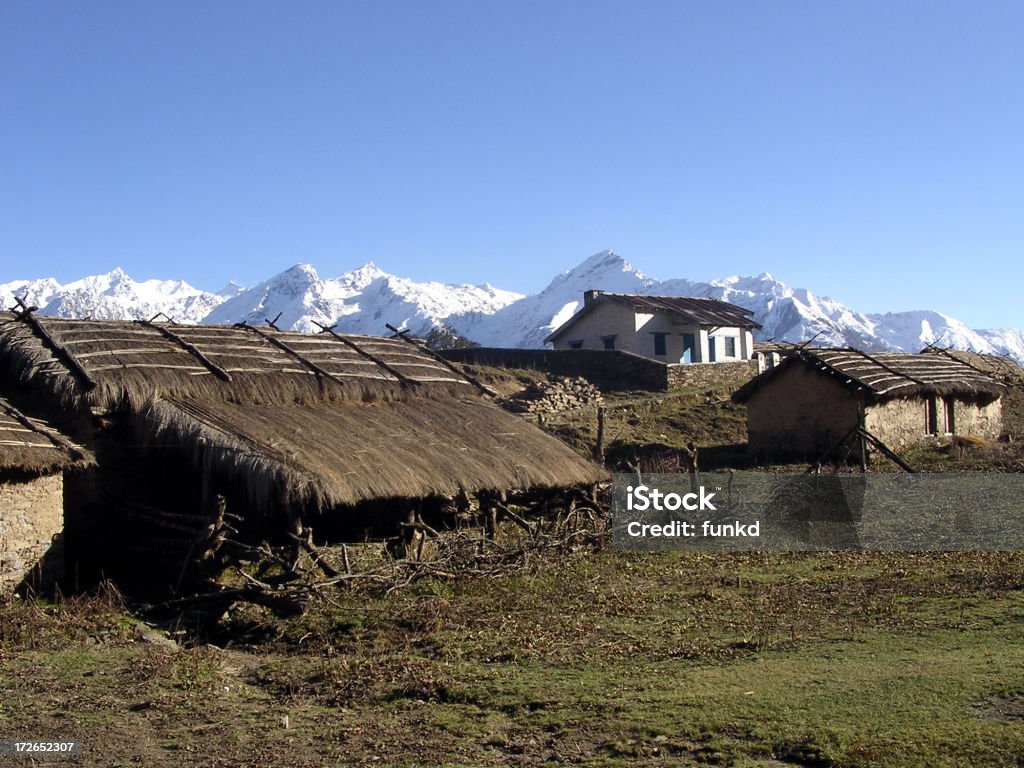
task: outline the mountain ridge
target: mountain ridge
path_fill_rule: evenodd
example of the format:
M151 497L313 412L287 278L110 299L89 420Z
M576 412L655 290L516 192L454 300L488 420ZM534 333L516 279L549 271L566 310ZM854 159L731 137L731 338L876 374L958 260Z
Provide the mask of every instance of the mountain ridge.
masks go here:
M370 261L337 277L323 278L311 264L297 264L247 289L232 282L219 292L204 291L179 280L134 280L121 269L63 284L50 277L0 283L0 301L5 309L13 306L15 295L38 307L42 315L104 319L147 319L162 314L183 323L263 323L273 319L278 327L309 332L332 325L342 332L384 336L386 322L420 335L443 325L484 346L541 347L546 336L580 308L584 290L596 289L622 293L705 296L735 303L753 311L755 320L763 325L757 339L798 342L814 337L821 346L853 346L867 350L899 350L915 352L928 344L1007 355L1024 364L1024 329L975 329L934 309L865 314L803 288L793 288L767 272L754 276L734 276L703 282L682 278L655 280L609 249L592 255L573 268L559 273L538 293L525 295L485 285L418 282L389 273Z

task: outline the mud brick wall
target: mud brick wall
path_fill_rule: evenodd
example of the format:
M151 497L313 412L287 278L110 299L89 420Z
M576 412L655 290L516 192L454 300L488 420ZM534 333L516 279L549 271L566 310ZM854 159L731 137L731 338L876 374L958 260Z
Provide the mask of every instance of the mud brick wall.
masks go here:
M42 561L63 528L63 481L61 473L30 479L7 478L0 475L0 592L9 593L27 577L34 582L38 580L33 572ZM64 574L54 571L50 563L61 561L52 554L47 560L47 573L41 575L43 584L62 578Z

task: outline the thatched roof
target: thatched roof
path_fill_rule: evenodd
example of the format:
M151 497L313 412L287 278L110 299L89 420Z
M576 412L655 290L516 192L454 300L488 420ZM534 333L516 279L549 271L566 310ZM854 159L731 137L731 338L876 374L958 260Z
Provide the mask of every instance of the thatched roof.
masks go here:
M922 350L922 354L938 354L962 362L979 371L985 373L1005 382L1017 385L1024 383L1024 369L1011 358L1006 356L979 353L972 351L958 350L942 348L930 345Z
M11 471L33 475L52 474L73 465L89 463L92 459L84 450L67 440L42 420L29 418L15 408L5 398L0 398L0 471Z
M290 405L256 409L228 402L160 401L147 408L139 422L144 441L163 446L190 446L196 461L236 478L245 478L253 505L263 506L278 489L289 501L327 507L389 497L417 498L493 489L560 487L598 482L606 476L600 468L576 455L564 444L526 421L480 398L417 398L404 401L365 403Z
M588 314L600 303L613 302L625 305L638 313L668 313L674 315L684 322L703 326L748 328L753 330L762 327L752 319L753 312L737 305L716 299L704 297L654 296L591 291L587 293L584 306L544 340L547 344L564 333L579 320Z
M24 319L0 312L0 361L24 383L43 387L59 398L76 402L84 397L92 406L115 407L124 400L140 403L152 397L212 397L250 402L353 400L405 397L413 390L474 390L473 384L420 346L406 340L351 335L290 333L249 326L187 326L129 321L96 321L35 317Z
M131 414L142 442L186 453L198 464L245 482L257 507L277 497L329 506L390 497L409 498L493 489L569 486L603 481L607 473L527 421L499 409L452 366L410 340L347 335L290 333L246 326L185 326L116 321L88 321L0 315L0 368L21 383L53 395L66 409L99 408Z
M899 353L868 353L853 349L822 349L804 348L795 350L777 366L756 377L733 394L733 401L740 403L746 402L757 390L794 365L802 365L822 375L831 376L847 389L863 395L868 402L875 402L924 394L935 395L951 395L979 401L991 401L1005 394L1006 388L991 376L953 358L943 356Z

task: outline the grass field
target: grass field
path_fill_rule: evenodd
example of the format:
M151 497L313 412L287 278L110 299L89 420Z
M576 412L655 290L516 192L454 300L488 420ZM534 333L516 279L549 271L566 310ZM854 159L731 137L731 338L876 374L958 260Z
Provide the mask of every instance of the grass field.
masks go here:
M298 618L278 619L248 607L228 616L217 631L179 651L137 639L135 620L110 599L77 599L58 605L9 600L0 607L0 733L5 738L79 738L84 745L83 765L518 765L923 766L1010 766L1024 761L1024 556L1005 554L913 555L635 555L600 550L549 561L530 575L424 583L387 599L343 591Z
M1024 766L1024 554L631 554L585 549L570 555L549 555L523 574L422 581L388 597L356 589L332 592L302 615L284 619L249 605L240 605L203 633L186 624L169 628L179 646L156 638L114 594L52 603L0 598L0 738L79 739L83 756L20 764L224 766L494 766L507 765L829 767ZM685 471L687 444L698 446L702 467L744 466L745 415L721 393L685 392L667 396L627 393L609 397L609 405L641 401L609 412L606 439L610 467ZM907 458L931 471L1024 471L1024 442L979 447L965 457L926 447ZM544 426L588 454L596 437L593 411L550 416ZM540 374L489 372L488 381L505 395L520 389ZM1013 435L1024 434L1024 398L1018 390L1007 402L1006 424Z

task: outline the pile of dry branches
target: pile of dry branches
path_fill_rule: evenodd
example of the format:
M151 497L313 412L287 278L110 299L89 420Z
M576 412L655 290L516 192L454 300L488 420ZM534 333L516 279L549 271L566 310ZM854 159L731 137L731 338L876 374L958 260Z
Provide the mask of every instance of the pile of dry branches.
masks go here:
M149 609L157 615L198 608L212 612L224 611L233 603L241 601L262 605L282 614L300 612L313 600L331 601L337 590L368 589L385 596L423 579L492 578L536 570L547 556L605 545L609 530L608 517L599 506L577 495L566 499L550 500L531 509L518 511L498 498L488 500L490 518L482 525L438 531L418 519L402 524L400 536L371 545L377 555L371 565L353 567L349 545L316 546L311 527L292 534L287 546L251 545L238 540L230 519L221 516L199 536L177 586L178 596Z

